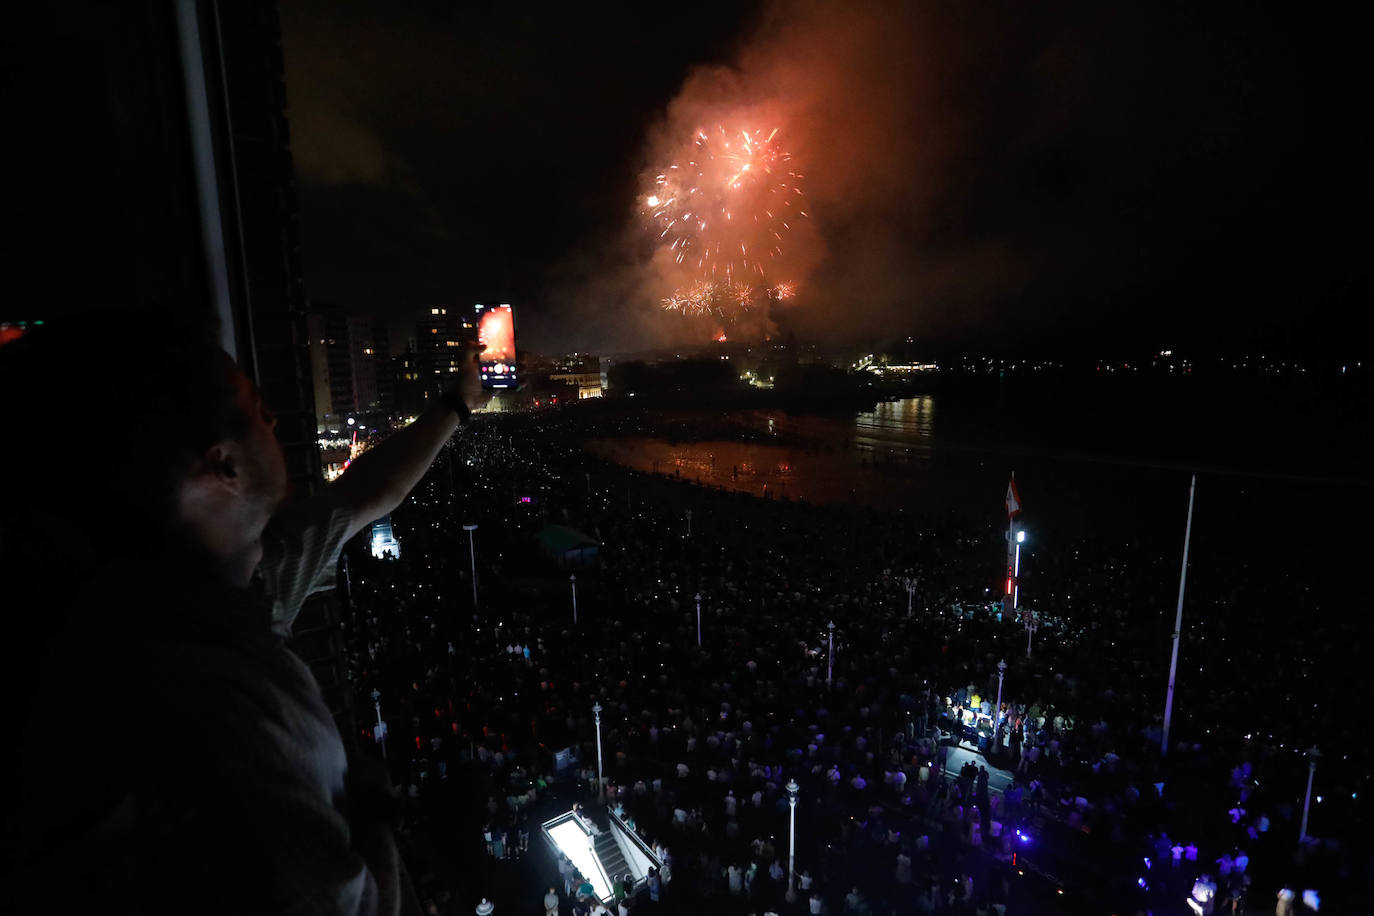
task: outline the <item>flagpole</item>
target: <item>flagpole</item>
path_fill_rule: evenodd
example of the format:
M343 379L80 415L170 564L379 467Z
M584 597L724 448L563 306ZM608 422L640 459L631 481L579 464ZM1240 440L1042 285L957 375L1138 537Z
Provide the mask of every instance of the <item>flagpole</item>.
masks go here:
M1005 601L1011 604L1006 612L1008 616L1015 607L1014 589L1016 585L1015 580L1014 561L1011 555L1016 548L1015 539L1015 516L1009 516L1008 533L1008 592Z
M1019 496L1015 489L1014 470L1007 490L1006 505L1008 516L1006 588L1002 602L1004 617L1012 615L1017 605L1019 597L1019 584L1016 580L1019 576L1019 548L1016 541L1015 518L1020 511Z
M1195 493L1196 474L1191 479L1185 539L1176 614L1176 621L1173 633L1171 658L1161 743L1161 754L1167 755L1168 750L1181 630L1186 579Z

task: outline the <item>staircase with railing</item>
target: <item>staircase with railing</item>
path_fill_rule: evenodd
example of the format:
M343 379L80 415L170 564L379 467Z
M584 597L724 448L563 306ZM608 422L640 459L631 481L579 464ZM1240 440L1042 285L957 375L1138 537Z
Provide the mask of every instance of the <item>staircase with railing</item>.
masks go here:
M623 876L631 871L630 866L621 851L618 844L610 830L602 830L593 837L593 849L606 875L612 883L613 890Z

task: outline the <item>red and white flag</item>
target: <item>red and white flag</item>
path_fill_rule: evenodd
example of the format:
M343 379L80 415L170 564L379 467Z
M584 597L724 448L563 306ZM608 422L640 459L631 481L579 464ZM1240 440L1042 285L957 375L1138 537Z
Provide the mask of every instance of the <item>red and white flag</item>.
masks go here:
M1021 503L1018 490L1013 476L1009 483L1006 495L1005 503L1008 517L1012 518L1021 512Z

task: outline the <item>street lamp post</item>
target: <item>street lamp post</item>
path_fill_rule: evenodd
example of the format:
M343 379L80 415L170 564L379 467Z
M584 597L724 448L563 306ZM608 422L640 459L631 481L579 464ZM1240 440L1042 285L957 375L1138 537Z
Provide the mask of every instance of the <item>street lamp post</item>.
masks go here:
M834 647L834 636L835 624L831 620L828 624L829 638L829 643L827 673L827 688L833 687L833 669Z
M1031 658L1032 642L1033 636L1038 628L1038 621L1034 612L1029 609L1022 610L1022 618L1027 634L1027 650L1026 657Z
M687 535L690 539L691 535L691 524L693 512L688 508L685 513L687 524Z
M795 779L790 779L784 787L788 795L789 809L789 846L788 885L785 898L788 903L795 902L796 897L794 880L795 868L795 813L799 789Z
M1321 755L1315 745L1307 750L1306 755L1308 762L1309 773L1300 830L1299 843L1304 842L1306 838L1313 782L1317 763Z
M999 682L998 687L997 700L995 708L993 738L993 750L1000 753L1000 733L1001 703L1003 680L1007 666L1006 660L1000 660L997 666Z
M575 574L570 574L570 579L572 603L573 620L575 626L578 621L576 589L576 579Z
M470 553L470 564L474 605L474 613L476 613L478 604L477 579L475 569L475 531L478 527L476 523L467 523L462 526L464 530L469 533Z
M701 603L702 597L699 592L695 594L696 614L698 644L699 650L702 645L701 616Z
M903 581L905 589L908 595L908 607L907 618L913 617L913 601L916 588L916 580L911 577L905 577Z
M602 773L602 755L600 721L600 716L602 709L598 701L594 704L593 709L596 733L597 755L597 774L598 796L604 802L604 787Z
M1166 756L1168 752L1177 665L1182 626L1182 620L1190 543L1196 481L1196 475L1191 476L1189 502L1177 605L1175 626L1172 636L1171 658L1161 738L1161 754Z
M374 729L374 737L376 741L381 747L384 759L386 759L386 746L385 742L386 732L386 727L381 715L380 708L380 691L375 687L371 693L377 718L376 725Z
M1026 536L1024 529L1016 531L1013 573L1014 586L1013 591L1012 611L1016 609L1019 603L1019 566L1021 549L1021 545L1025 542Z

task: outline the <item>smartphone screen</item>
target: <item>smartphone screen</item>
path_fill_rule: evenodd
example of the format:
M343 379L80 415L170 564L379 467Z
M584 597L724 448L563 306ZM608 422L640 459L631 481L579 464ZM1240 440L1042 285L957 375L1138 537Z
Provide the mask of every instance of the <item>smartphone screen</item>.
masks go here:
M483 348L479 357L479 369L483 388L490 389L514 388L518 386L513 311L510 304L490 305L477 304L476 309L478 316L478 342Z

